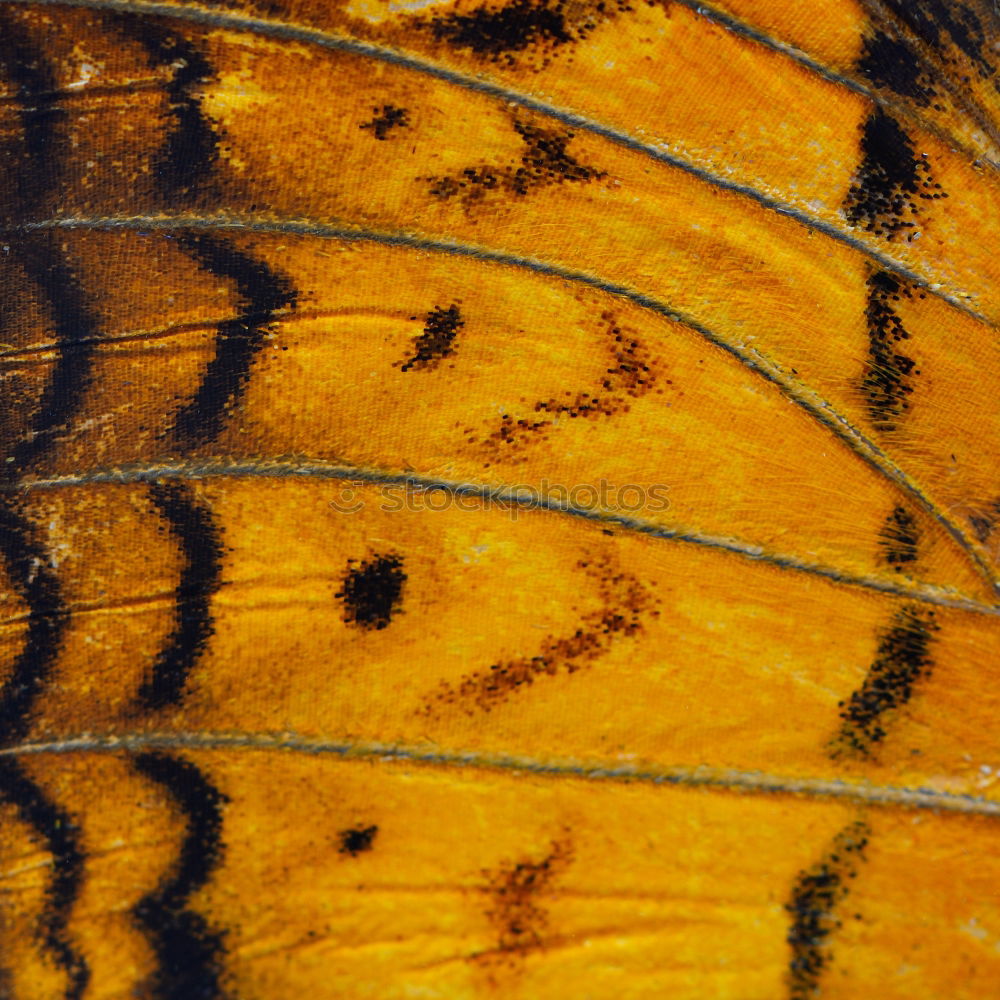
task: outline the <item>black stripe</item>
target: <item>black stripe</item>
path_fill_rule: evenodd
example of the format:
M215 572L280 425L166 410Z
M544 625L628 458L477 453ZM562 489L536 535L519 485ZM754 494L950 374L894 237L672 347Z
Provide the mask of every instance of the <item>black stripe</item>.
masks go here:
M227 411L240 397L249 378L253 356L263 345L266 331L279 310L293 307L297 296L290 281L253 257L236 249L228 240L205 234L185 234L179 244L212 274L235 282L244 306L239 316L217 326L216 351L192 400L178 411L173 425L178 442L188 447L209 442L221 432ZM214 76L214 67L192 42L148 18L125 17L122 30L143 44L154 66L170 65L173 72L167 88L174 123L158 161L157 175L169 205L180 195L191 195L204 186L218 160L218 134L205 116L194 88Z
M908 704L917 683L930 674L934 665L931 655L931 643L939 627L932 611L904 605L893 617L891 626L881 634L875 658L869 668L861 687L845 702L840 703L841 730L829 749L833 758L845 753L868 756L873 746L885 738L884 713Z
M209 507L198 503L189 487L184 483L172 482L167 484L153 484L150 488L150 497L178 541L184 560L176 593L175 626L154 664L151 678L140 687L139 698L144 708L157 709L181 702L189 674L215 631L211 608L211 598L221 584L223 550L218 529Z
M190 897L207 883L223 856L222 825L222 807L228 800L205 777L193 763L161 753L142 753L134 759L135 768L140 774L164 787L186 819L186 833L173 868L157 889L143 897L133 910L134 917L150 938L159 962L154 976L152 996L159 1000L217 1000L226 996L219 981L222 975L223 935L210 927L203 916L187 908Z
M786 939L792 952L786 979L790 1000L808 1000L818 995L821 977L831 960L829 938L842 925L836 914L836 909L850 891L849 881L854 878L868 841L870 830L864 822L858 821L848 826L837 835L826 855L819 863L798 876L785 909L793 921Z
M8 679L0 694L0 745L13 745L24 737L30 724L30 711L52 670L61 649L68 613L62 599L60 584L44 546L37 539L33 526L16 509L16 497L5 496L0 499L0 549L6 562L10 581L28 607L28 627L23 646L10 670Z
M161 24L142 15L125 17L119 24L123 32L144 46L154 66L169 66L173 72L166 88L173 124L156 164L156 175L169 197L193 192L210 176L218 156L218 138L212 126L202 113L199 99L190 90L214 77L215 73L211 64L192 42Z
M192 399L179 410L175 417L174 428L178 440L190 446L210 441L220 433L228 411L240 398L249 379L253 357L264 344L267 331L279 310L293 308L297 299L297 294L290 280L272 269L264 262L238 250L226 240L204 233L187 233L181 239L181 244L207 270L218 277L232 280L236 285L243 304L242 312L234 319L225 321L217 327L215 356L208 364L201 382Z
M53 439L78 410L91 381L94 340L99 334L99 322L88 308L82 290L56 238L41 238L41 234L26 234L9 245L26 272L49 302L57 347L56 362L26 436L11 449L2 472L7 476L30 467L51 445ZM25 219L45 214L50 195L58 189L60 168L65 142L58 127L66 112L59 105L58 81L53 70L23 24L13 16L0 12L0 62L17 90L23 149L22 157L13 159L12 169L16 179L14 204L1 214Z
M69 814L47 799L37 784L29 778L18 761L10 757L0 758L0 798L16 807L20 818L41 838L52 857L52 876L46 891L45 907L39 918L39 936L59 967L67 973L68 981L64 995L67 1000L81 1000L90 981L90 971L86 960L72 945L66 933L69 915L79 893L84 873L84 854L80 845L76 827Z

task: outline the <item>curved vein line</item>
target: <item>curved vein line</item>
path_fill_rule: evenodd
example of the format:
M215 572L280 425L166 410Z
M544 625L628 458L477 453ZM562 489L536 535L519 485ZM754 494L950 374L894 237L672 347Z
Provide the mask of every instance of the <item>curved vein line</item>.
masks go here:
M397 486L423 491L439 491L499 504L569 516L637 534L722 551L776 567L817 576L837 584L863 588L867 590L928 604L1000 617L1000 606L986 605L927 584L908 585L844 573L832 567L805 562L792 556L764 552L761 548L727 538L674 529L637 518L578 507L533 493L529 496L516 490L353 466L298 459L280 459L266 462L216 459L128 465L51 478L23 479L12 486L0 486L0 496L4 489L28 492L98 484L124 485L149 483L170 477L188 479L249 477L334 479Z
M433 747L369 742L341 742L306 738L287 733L202 733L144 733L101 736L82 735L49 742L26 743L0 750L0 757L88 752L115 753L149 750L280 750L353 760L393 762L526 773L541 777L717 788L742 793L790 795L821 799L837 799L865 805L932 810L1000 818L1000 803L972 795L832 779L804 778L762 772L700 766L656 766L596 763L584 764L564 759L541 760L519 755L439 749Z
M834 84L856 93L889 110L896 116L906 118L943 141L977 157L982 155L994 169L1000 168L1000 162L994 159L1000 150L984 148L976 149L963 139L921 114L911 105L887 96L863 82L821 63L806 52L789 43L774 37L748 23L698 0L672 0L676 3L691 10L735 35L758 43L798 63L807 70ZM1000 135L988 119L982 122L971 107L966 105L961 94L955 94L949 86L949 92L978 128L1000 145Z
M470 76L404 52L303 26L256 18L248 18L186 6L182 8L170 4L123 0L0 0L6 3L85 7L133 14L169 17L209 26L243 31L367 57L417 72L476 93L499 99L608 140L618 145L688 174L715 187L747 198L765 208L787 217L860 253L873 262L946 302L963 313L993 328L997 326L969 304L975 297L969 292L948 293L937 282L925 277L836 225L768 195L749 185L720 176L682 157L644 142L621 130L483 78Z
M692 317L671 308L668 304L627 286L608 281L590 273L567 268L551 262L456 241L429 239L399 231L393 232L299 220L242 219L228 216L179 216L75 217L43 220L18 226L15 230L66 229L88 229L152 231L172 231L180 229L230 230L288 234L401 247L470 258L523 270L590 287L628 301L652 313L684 325L770 383L829 430L881 476L911 496L950 535L984 580L1000 594L1000 582L973 542L888 455L818 393L787 378L779 367L734 345Z

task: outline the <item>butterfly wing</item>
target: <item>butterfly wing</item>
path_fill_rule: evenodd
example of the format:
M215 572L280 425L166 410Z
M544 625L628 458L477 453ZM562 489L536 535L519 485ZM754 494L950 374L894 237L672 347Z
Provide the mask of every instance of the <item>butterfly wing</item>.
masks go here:
M391 4L0 4L4 132L4 439L4 725L5 991L15 997L481 996L982 996L996 978L991 724L998 708L982 669L997 658L997 399L994 18L989 5L838 3L817 22L785 4Z

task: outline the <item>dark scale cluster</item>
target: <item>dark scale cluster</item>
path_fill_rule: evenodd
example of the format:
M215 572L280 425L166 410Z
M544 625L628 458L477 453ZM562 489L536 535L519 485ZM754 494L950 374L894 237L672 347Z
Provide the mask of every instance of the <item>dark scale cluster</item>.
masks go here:
M969 520L977 539L981 542L986 543L993 533L1000 518L1000 498L990 504L988 508L969 516Z
M560 49L583 40L599 25L617 15L634 9L625 0L569 2L565 0L515 0L504 5L485 3L466 13L446 15L430 19L427 26L435 38L453 48L469 50L481 58L513 66L516 54L531 51L541 57L541 66L547 65L552 55Z
M379 829L377 825L352 828L341 831L339 835L339 853L355 857L372 849L374 841Z
M929 76L911 47L897 37L878 31L863 40L862 54L857 67L872 84L890 89L895 93L912 100L922 107L929 106L936 92L933 78Z
M454 342L459 332L466 325L457 305L452 303L448 308L436 307L425 316L423 333L414 339L412 355L400 366L402 371L418 370L423 371L432 370L437 367L441 359L451 356L454 352Z
M486 914L497 933L496 950L489 956L520 957L542 946L547 922L547 915L539 900L572 859L570 846L567 842L554 841L547 855L539 861L525 860L501 866L500 870L482 872L488 881L484 891L491 900Z
M344 610L343 621L366 630L383 630L390 624L394 615L400 610L403 587L406 580L402 558L395 554L376 555L368 560L362 561L350 560L348 571L343 580L342 589L334 595L343 602Z
M836 837L827 856L817 864L797 877L790 899L784 908L793 921L786 939L792 952L787 978L789 1000L812 1000L817 994L822 974L832 958L828 939L843 924L836 914L836 909L849 892L849 880L856 877L857 862L862 859L870 831L862 821L849 826Z
M358 127L362 130L369 130L377 140L383 141L388 139L393 129L401 129L410 125L408 109L387 105L373 108L373 118Z
M918 215L920 202L948 197L933 179L925 154L917 154L910 138L896 120L878 107L863 124L861 145L862 163L845 199L844 211L849 223L890 240L904 235L909 242L917 237L918 231L914 217Z
M883 0L885 6L897 19L908 27L926 44L949 61L948 46L953 45L969 59L983 78L993 77L994 70L988 57L988 40L979 16L967 1L945 0Z
M424 178L430 185L430 194L442 200L459 198L466 208L470 208L491 194L522 197L539 188L568 182L576 184L606 177L605 172L581 163L570 154L567 147L575 134L572 130L548 129L516 120L512 126L524 142L526 147L517 165L467 167L455 175Z
M916 561L919 538L919 528L913 515L903 507L896 507L887 518L879 533L882 558L890 566L897 570Z
M514 693L545 676L552 677L560 673L572 674L596 661L621 639L635 636L643 630L643 618L656 616L655 600L634 576L614 570L608 561L593 562L581 561L577 566L598 582L602 608L583 617L579 627L569 636L544 639L538 654L494 663L486 670L473 671L454 686L443 682L434 699L437 704L462 704L471 715L476 709L487 711L504 702ZM426 708L426 714L434 714L434 705Z
M841 729L831 748L832 756L839 756L845 751L854 754L868 755L873 744L881 742L886 734L882 722L885 713L904 705L911 699L916 683L929 674L933 666L930 650L933 635L938 629L933 612L906 606L895 614L891 627L881 636L874 661L869 668L862 686L845 702L839 702Z
M909 378L920 374L915 361L897 349L897 345L910 337L896 311L895 304L911 294L898 277L883 271L875 271L869 278L867 284L867 301L865 314L869 340L869 358L861 382L861 389L866 399L868 412L875 427L883 431L894 430L898 420L908 408L907 397L914 391Z
M565 390L562 398L553 397L538 401L533 405L534 417L515 418L512 414L502 414L499 428L491 433L486 440L487 445L507 448L523 443L536 433L552 426L558 417L586 419L607 418L629 410L629 399L639 398L651 390L656 380L655 368L657 359L650 356L639 341L617 323L612 313L604 312L601 319L607 324L607 343L610 356L609 364L599 379L599 388L588 391Z

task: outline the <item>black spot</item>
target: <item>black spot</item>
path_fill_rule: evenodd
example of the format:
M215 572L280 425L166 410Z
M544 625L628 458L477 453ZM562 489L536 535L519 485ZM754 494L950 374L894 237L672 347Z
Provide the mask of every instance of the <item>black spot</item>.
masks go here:
M846 218L854 225L891 240L903 234L911 241L917 232L914 217L919 213L919 201L946 197L932 178L925 155L916 155L912 141L896 120L880 108L876 108L863 125L861 145L862 163L845 199L844 208Z
M838 834L825 858L813 867L798 875L785 910L793 920L787 938L791 951L787 980L790 1000L811 1000L818 995L821 977L832 958L828 938L842 925L835 911L849 892L849 880L855 877L857 862L862 859L870 831L864 822L855 822Z
M575 133L570 130L544 128L515 120L513 127L526 145L518 165L468 167L455 175L425 178L430 184L430 193L443 201L458 197L467 208L491 194L523 196L538 188L569 182L581 183L605 177L605 172L581 163L569 153L567 148Z
M890 566L898 570L904 565L916 561L919 538L919 530L915 519L911 513L902 507L896 507L889 515L879 534L883 560Z
M197 503L188 485L176 483L154 484L150 489L150 498L179 544L183 560L179 582L175 592L175 626L154 663L151 677L140 687L139 698L144 708L157 709L180 703L189 674L206 648L215 630L210 600L220 586L223 552L220 535L209 507Z
M52 864L50 880L45 892L44 908L39 918L37 931L44 946L69 979L63 995L66 1000L82 1000L90 980L90 970L84 957L72 944L67 934L69 916L84 880L85 857L80 841L78 828L70 815L46 798L42 790L24 771L20 763L12 757L0 758L0 799L14 806L22 822L29 826L51 856Z
M400 609L403 586L406 580L402 558L396 554L376 555L370 559L356 564L353 559L343 582L342 589L335 596L344 602L344 621L366 630L381 630L389 625L393 617Z
M865 315L868 329L869 357L860 385L867 401L867 409L875 427L884 431L894 431L898 420L910 406L906 398L913 392L910 376L920 374L915 365L915 361L897 349L898 344L910 337L895 309L894 303L911 294L900 279L887 272L875 271L867 280L867 301Z
M213 786L193 763L154 751L137 755L133 763L140 774L164 787L184 817L187 829L176 862L159 887L142 898L132 911L135 919L151 940L157 959L151 994L157 1000L222 1000L226 995L221 986L223 947L223 934L210 928L203 916L187 908L190 898L208 882L214 869L220 864L224 850L222 838L222 807L228 799Z
M873 744L881 742L886 734L883 724L883 714L907 703L912 696L915 685L929 674L933 666L929 651L934 634L938 629L933 612L913 607L904 607L895 614L891 626L881 635L875 659L869 668L861 688L840 704L841 728L830 749L834 758L845 751L855 754L868 755Z
M898 20L910 28L921 40L948 60L947 46L951 44L958 48L973 64L982 78L993 76L994 69L986 55L987 40L981 20L969 3L950 0L883 0L884 4Z
M503 53L516 52L538 43L567 44L573 40L561 3L544 0L514 0L503 7L484 3L467 14L452 14L432 19L430 26L435 38L446 41L455 48L468 48L479 55L494 57Z
M180 243L209 273L236 283L243 307L238 317L219 323L216 335L216 350L192 399L179 409L174 419L175 432L180 441L189 446L210 441L220 433L227 413L240 398L250 377L251 364L281 310L295 308L297 292L289 279L273 269L265 262L237 249L228 241L206 234L189 233L181 237Z
M447 308L436 307L426 315L423 333L414 339L414 351L411 357L402 364L401 371L420 370L431 370L437 367L440 360L454 354L453 343L459 331L465 324L457 305L453 304Z
M920 106L928 106L935 93L933 81L921 67L920 61L907 44L899 39L881 32L877 32L864 39L862 53L857 67L870 81L878 86L887 88L902 96L912 99Z
M410 123L407 109L396 107L392 105L383 105L381 109L374 108L374 116L371 120L360 125L359 128L363 130L371 130L377 140L386 140L393 128L406 128Z
M364 828L353 828L341 831L339 835L340 843L339 852L353 857L372 849L373 843L378 831L378 826L372 825Z

